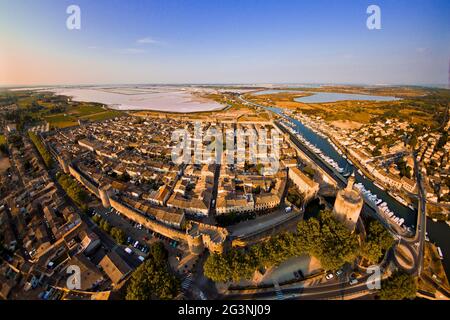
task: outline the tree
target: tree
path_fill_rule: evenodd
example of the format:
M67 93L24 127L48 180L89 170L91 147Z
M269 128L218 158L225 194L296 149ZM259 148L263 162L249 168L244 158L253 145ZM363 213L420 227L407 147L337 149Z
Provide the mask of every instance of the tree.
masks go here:
M94 215L92 218L93 222L94 221L98 226L101 220L102 220L101 216L97 215Z
M108 221L104 220L106 219L101 219L100 223L99 225L101 229L107 233L110 233L112 228L111 227L111 226Z
M180 291L180 282L174 275L170 273L169 266L166 260L157 262L153 254L149 254L148 259L137 268L132 275L131 279L126 291L126 300L151 300L156 298L165 300L170 299L174 299ZM152 245L150 252L160 252L160 249L154 249Z
M168 253L162 242L156 242L150 247L149 254L152 256L156 263L164 263L168 258Z
M301 221L298 226L297 231L299 239L299 245L309 254L318 258L323 268L327 270L336 270L343 266L346 262L353 262L359 252L359 243L356 235L348 230L344 224L335 219L330 211L321 211L318 218L312 218L306 221Z
M374 220L369 223L367 230L367 233L365 241L362 246L361 251L362 256L369 260L370 262L374 263L378 263L380 259L383 255L386 250L390 248L394 244L394 240L390 233L386 230L380 222Z
M389 278L381 282L381 289L379 295L380 299L385 300L396 300L411 299L416 296L417 288L417 283L416 279L409 275L404 273L399 272L394 274Z
M52 157L44 145L35 133L29 131L28 134L33 143L40 154L47 168L51 168L53 163Z
M351 233L342 223L336 220L329 211L322 211L318 219L314 218L299 223L297 234L285 233L275 236L264 242L259 243L244 251L234 250L225 254L213 254L209 256L204 265L204 272L205 276L216 282L240 281L242 279L251 279L256 269L260 267L268 267L277 265L290 258L299 256L305 253L312 255L319 259L323 267L328 270L338 270L345 262L353 262L359 252L359 244L356 235Z
M87 193L79 186L77 182L68 175L59 172L57 175L58 182L65 191L70 198L83 210L87 211L87 206L86 202L88 198Z
M114 227L110 229L110 234L116 242L120 244L124 244L126 240L126 236L124 231L123 230L116 227Z

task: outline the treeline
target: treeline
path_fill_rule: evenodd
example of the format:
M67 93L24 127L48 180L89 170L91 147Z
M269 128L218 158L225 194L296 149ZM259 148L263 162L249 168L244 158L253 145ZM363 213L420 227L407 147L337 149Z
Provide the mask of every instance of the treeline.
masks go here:
M87 194L80 186L75 180L68 175L58 172L56 176L58 181L58 182L68 195L79 207L85 211L87 211L87 206L86 202L88 198Z
M168 254L161 241L151 245L147 260L138 267L131 276L131 279L126 291L125 300L143 300L164 299L162 300L174 299L180 291L180 280L172 274L168 262Z
M381 223L373 219L368 225L366 229L366 237L364 242L361 247L361 255L373 263L379 263L381 258L382 258L387 250L392 247L395 241L391 235Z
M312 256L318 259L325 270L338 270L347 262L352 263L359 254L367 255L369 260L378 261L388 245L389 247L394 243L387 240L390 236L384 229L382 225L375 221L370 224L367 242L360 246L357 235L351 232L340 222L336 220L330 211L321 211L318 218L311 218L298 224L296 233L284 233L276 236L265 242L260 243L241 251L234 250L224 254L213 254L209 256L204 265L204 275L216 282L239 281L243 279L251 279L256 269L263 267L267 268L281 263L287 259L305 254Z
M412 299L416 297L417 287L417 280L412 276L405 273L400 272L396 272L387 279L382 281L381 285L381 289L378 296L382 300L395 300Z
M95 215L92 219L102 230L110 235L117 243L122 245L126 243L126 236L125 232L121 229L116 227L112 227L107 220L98 215Z
M52 158L50 154L44 145L36 134L30 131L29 130L28 134L31 140L39 152L47 168L49 168L52 166L53 162Z

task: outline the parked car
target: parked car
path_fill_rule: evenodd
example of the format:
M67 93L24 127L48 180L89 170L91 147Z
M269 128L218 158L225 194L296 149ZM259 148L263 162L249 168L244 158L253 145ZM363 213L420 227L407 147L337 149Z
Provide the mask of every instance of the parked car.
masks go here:
M128 247L124 249L125 252L129 254L132 254L134 252Z
M356 279L351 279L349 282L350 285L354 285L358 283L358 280Z
M335 274L337 275L335 276L339 276L343 274L343 270L342 269L338 269L340 270L337 270Z
M329 273L326 275L326 279L329 280L333 278L334 277L333 273Z

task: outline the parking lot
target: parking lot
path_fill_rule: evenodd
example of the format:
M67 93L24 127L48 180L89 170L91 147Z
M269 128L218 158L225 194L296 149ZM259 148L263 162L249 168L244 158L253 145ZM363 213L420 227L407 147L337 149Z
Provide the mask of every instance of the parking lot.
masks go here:
M180 261L186 256L182 253L188 250L186 246L153 231L149 230L125 217L113 209L106 209L100 205L95 207L91 215L99 215L107 221L112 227L116 227L122 229L126 236L126 244L122 247L125 254L135 255L141 262L148 255L150 244L160 241L164 244L169 253L169 257L179 257L176 261Z

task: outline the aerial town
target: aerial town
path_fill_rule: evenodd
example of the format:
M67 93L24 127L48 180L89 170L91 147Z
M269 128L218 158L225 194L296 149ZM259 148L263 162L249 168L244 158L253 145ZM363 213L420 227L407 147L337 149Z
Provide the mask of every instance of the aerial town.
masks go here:
M427 302L432 310L450 297L450 40L450 0L366 1L295 0L235 1L176 1L157 0L135 1L0 1L0 189L0 304L18 318L26 310L35 317L43 307L45 315L95 317L95 311L127 311L127 317L160 313L185 319L254 318L278 319L283 311L301 312L312 301L315 314L344 308L345 316L360 315L352 308L363 300L392 306L404 317ZM363 308L361 315L395 316L383 307Z
M318 116L313 117L290 110L275 111L251 101L251 93L242 94L225 88L205 91L208 96L225 104L219 111L173 114L148 111L116 112L94 102L85 116L86 103L48 92L5 91L2 101L2 184L1 219L2 237L1 294L3 299L84 300L127 299L323 299L343 294L347 299L363 297L389 298L390 291L367 289L368 268L376 264L382 270L381 281L395 281L395 276L411 282L409 296L444 298L449 291L441 248L431 242L421 226L432 213L426 209L428 203L445 206L449 188L439 183L448 177L448 142L435 149L440 134L430 133L418 136L416 153L407 143L407 135L413 132L407 122L391 119L350 130L340 129ZM33 112L56 108L64 113L70 107L75 123L67 123L66 117L51 114L36 121L13 117L20 107ZM157 267L162 274L151 286L152 292L142 292L138 274ZM330 152L308 140L308 131L342 158L334 158ZM311 234L314 222L324 228L319 236ZM379 144L392 136L403 137L378 148ZM428 171L432 159L441 170ZM338 293L341 282L348 285L345 293ZM334 241L342 241L340 252L336 252ZM298 286L304 286L306 293L298 293ZM276 157L276 167L267 159ZM398 207L409 212L405 217Z

